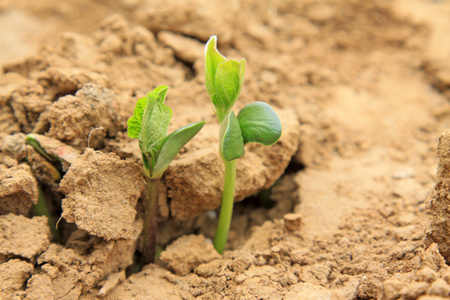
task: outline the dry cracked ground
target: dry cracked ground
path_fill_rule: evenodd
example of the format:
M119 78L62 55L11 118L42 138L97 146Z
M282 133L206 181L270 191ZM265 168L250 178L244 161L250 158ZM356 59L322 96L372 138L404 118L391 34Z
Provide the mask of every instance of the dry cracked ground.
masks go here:
M4 0L0 2L0 264L0 299L422 299L448 299L450 295L449 209L450 177L450 1L406 0L335 0L207 1L203 0L169 1L124 0L106 1ZM283 136L273 147L247 146L245 156L238 162L235 211L225 255L219 255L211 245L219 210L224 169L217 150L218 126L204 84L203 45L213 33L218 36L220 51L230 58L247 60L245 83L236 109L256 100L272 104L282 120ZM145 266L139 273L131 267L140 253L145 183L138 144L126 135L126 123L137 99L161 84L169 85L167 104L174 110L169 132L193 121L207 120L205 128L185 147L166 171L160 188L158 244L162 251L156 264ZM27 141L27 137L39 142L46 154L38 153ZM38 203L45 203L47 218Z

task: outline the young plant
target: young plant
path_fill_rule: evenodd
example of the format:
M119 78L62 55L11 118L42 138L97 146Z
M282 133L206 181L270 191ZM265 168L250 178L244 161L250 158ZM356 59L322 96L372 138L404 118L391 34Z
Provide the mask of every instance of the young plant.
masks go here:
M159 182L164 172L175 157L185 144L190 140L201 130L205 123L205 121L198 122L190 124L179 129L167 136L167 131L172 115L172 109L164 104L168 87L163 85L150 92L145 97L138 100L133 115L127 122L128 128L128 135L132 138L138 139L143 161L145 177L148 185L145 206L144 234L143 264L154 263L156 240L156 233L158 209Z
M50 172L51 177L54 181L59 183L62 177L62 168L61 159L57 156L47 152L35 138L33 134L28 134L25 138L25 142L29 145L46 160L40 162L45 165L47 170ZM57 228L57 223L49 211L41 184L39 184L38 189L39 192L38 197L38 201L32 208L34 215L39 216L47 216L48 224L52 233L54 242L61 242L61 235ZM31 162L27 159L28 163Z
M270 105L258 101L243 107L237 115L231 110L239 95L243 84L245 67L245 58L239 61L225 58L217 49L217 36L212 36L207 43L205 49L205 59L206 87L214 106L216 115L220 123L219 137L220 141L219 148L221 157L225 165L225 181L223 191L222 202L218 225L214 239L214 246L217 251L222 254L225 248L231 220L234 200L234 192L236 176L236 160L245 154L244 145L248 143L258 143L268 146L277 142L281 136L282 130L280 120Z

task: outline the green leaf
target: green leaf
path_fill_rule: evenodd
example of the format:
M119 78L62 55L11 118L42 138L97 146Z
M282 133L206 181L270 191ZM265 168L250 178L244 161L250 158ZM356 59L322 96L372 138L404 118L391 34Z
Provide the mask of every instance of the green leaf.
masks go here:
M215 106L218 104L214 95L216 94L215 85L215 76L218 65L223 62L227 60L217 49L217 38L215 35L210 37L205 47L205 73L206 79L205 81L207 90Z
M139 99L135 109L134 116L128 121L129 129L128 129L130 137L136 137L136 131L139 127L139 131L137 135L139 142L139 146L141 150L149 159L151 168L154 164L155 156L158 152L167 135L167 131L172 115L172 110L167 106L163 104L169 87L162 85L149 92L144 99Z
M147 101L147 97L144 97L139 99L134 110L134 114L127 122L127 129L128 135L132 138L138 138L139 133L141 129L141 124L142 118L146 105Z
M270 105L260 101L247 105L242 108L237 117L239 122L245 144L250 143L259 143L268 146L277 142L281 136L282 130L280 119Z
M141 130L142 120L145 109L149 109L158 101L164 103L168 87L164 85L162 85L149 92L146 97L140 98L137 102L134 112L133 116L127 121L127 129L128 135L132 138L138 138Z
M164 104L166 96L168 90L168 86L162 85L156 88L151 92L148 94L153 94L157 96L158 98L158 100L157 101L162 103L163 104Z
M172 112L171 108L165 105L158 101L151 107L146 109L143 116L142 121L142 127L138 137L140 144L141 151L148 157L155 156L167 135L167 130L172 116Z
M226 161L230 161L238 158L244 155L245 151L244 146L244 141L238 120L235 115L233 111L229 111L221 124L220 131L220 151L222 158Z
M182 148L188 142L204 127L205 121L201 121L187 125L175 131L168 136L163 143L157 158L156 163L153 170L152 178L160 178L169 165Z
M30 145L33 149L50 162L53 163L61 163L61 159L57 156L53 154L47 153L41 145L39 141L35 138L35 134L31 133L27 135L25 139L26 143Z
M216 95L219 101L218 105L216 105L216 109L219 109L219 107L225 111L225 113L229 111L236 101L240 93L243 82L243 76L245 68L245 61L243 58L240 62L233 60L228 60L219 64L215 76L215 85L217 94Z
M206 87L216 110L216 115L221 123L225 116L234 104L240 92L243 83L245 68L245 59L238 61L233 59L229 60L217 50L217 37L212 35L205 47L205 79Z

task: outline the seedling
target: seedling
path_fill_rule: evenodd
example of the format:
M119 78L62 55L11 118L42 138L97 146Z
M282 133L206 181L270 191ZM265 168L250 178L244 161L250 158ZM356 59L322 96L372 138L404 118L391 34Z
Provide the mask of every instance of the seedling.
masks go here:
M62 177L62 167L60 158L44 150L39 141L34 138L33 134L28 134L25 139L26 143L28 144L38 153L45 159L41 163L45 165L49 171L53 180L59 183ZM40 184L38 188L39 192L38 201L32 208L34 215L39 216L43 215L47 217L48 223L55 242L61 242L61 237L60 233L57 229L57 224L48 209L45 199L43 191Z
M144 239L143 264L154 263L156 240L156 235L158 208L159 182L164 172L175 157L185 144L190 140L201 130L206 121L202 121L190 124L179 129L167 136L167 130L171 120L172 114L172 109L164 104L168 87L163 85L150 92L144 97L138 100L134 111L134 115L127 121L128 129L128 135L132 138L138 139L144 167L144 172L147 183L147 192L145 206L144 234Z
M244 145L248 143L258 143L268 146L277 142L281 136L282 130L280 120L270 105L258 101L243 107L237 115L231 110L239 95L243 84L245 67L245 59L238 60L228 59L217 50L217 36L212 36L207 43L205 49L205 59L206 87L214 106L216 115L220 123L219 137L220 141L219 148L221 157L225 165L225 179L223 191L221 209L217 228L213 243L215 248L221 255L224 251L231 221L234 199L234 192L236 176L236 160L245 154Z

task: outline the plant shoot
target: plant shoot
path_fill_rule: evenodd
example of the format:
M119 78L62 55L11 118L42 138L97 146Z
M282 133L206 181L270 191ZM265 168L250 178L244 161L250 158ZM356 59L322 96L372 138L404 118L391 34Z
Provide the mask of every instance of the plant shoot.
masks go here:
M175 157L187 142L193 138L204 126L205 121L196 122L183 127L167 135L167 130L171 120L172 114L172 109L164 104L168 88L167 86L163 85L156 88L144 97L138 100L134 111L134 115L128 120L128 135L132 138L138 139L143 161L145 177L148 185L145 206L144 234L144 245L142 258L143 264L153 263L155 255L158 207L159 183L164 172Z
M217 50L217 36L212 36L207 43L205 49L205 62L206 88L214 106L216 115L220 123L219 142L219 149L221 157L225 165L225 179L222 198L222 202L218 225L214 240L214 246L217 251L222 254L225 248L232 216L236 175L236 160L244 155L246 143L258 143L268 146L277 142L281 136L282 130L281 123L277 115L270 105L258 101L243 107L237 115L231 110L239 95L244 81L245 59L238 60L228 59Z

